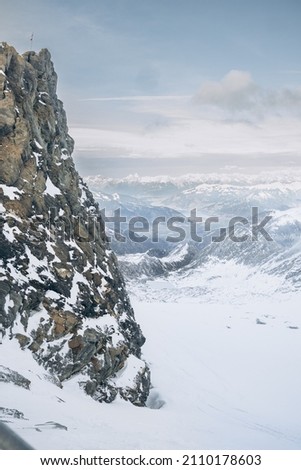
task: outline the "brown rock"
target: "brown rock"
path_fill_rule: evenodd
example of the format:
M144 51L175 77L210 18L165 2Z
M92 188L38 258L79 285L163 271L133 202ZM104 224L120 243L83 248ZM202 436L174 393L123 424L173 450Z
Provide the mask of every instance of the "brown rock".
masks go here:
M84 343L83 342L83 337L80 335L78 335L69 340L68 344L70 348L71 349L75 349L79 348L80 349L82 348Z
M29 337L25 335L18 333L15 336L19 343L21 348L24 349L31 341Z
M55 338L57 338L67 334L71 332L80 324L80 320L74 313L66 311L61 311L53 309L50 314L54 324L53 327L53 334Z

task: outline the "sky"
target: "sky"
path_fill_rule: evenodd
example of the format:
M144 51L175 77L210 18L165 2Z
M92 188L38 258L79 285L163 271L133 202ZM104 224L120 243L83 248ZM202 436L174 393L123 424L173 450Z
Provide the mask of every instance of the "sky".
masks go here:
M301 146L301 0L85 0L28 0L11 0L7 2L1 0L0 39L14 46L21 53L31 48L30 37L33 32L32 48L37 51L46 46L50 51L59 77L58 93L66 108L70 132L76 141L75 158L79 170L86 175L100 172L106 176L125 175L131 173L148 174L197 172L238 168L242 171L299 166Z

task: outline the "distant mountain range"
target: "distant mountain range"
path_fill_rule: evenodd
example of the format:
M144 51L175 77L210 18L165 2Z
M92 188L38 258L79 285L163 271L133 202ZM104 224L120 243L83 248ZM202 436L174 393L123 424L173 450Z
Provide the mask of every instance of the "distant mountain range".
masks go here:
M245 266L269 276L278 276L283 282L287 289L295 289L301 284L301 173L297 171L293 173L288 171L281 174L241 175L188 175L178 178L173 178L164 176L147 178L136 175L121 179L110 179L97 176L85 178L100 205L108 214L119 208L121 214L128 218L138 216L146 218L151 224L156 217L181 217L186 221L179 225L185 230L186 237L178 243L173 243L166 240L169 235L173 235L164 222L160 227L160 235L157 242L151 242L151 232L147 233L149 239L141 244L131 241L126 223L122 233L126 238L126 242L121 243L113 239L112 244L119 257L121 267L126 278L131 281L144 282L149 279L168 278L177 274L177 283L183 277L195 276L196 271L214 263L233 263L237 266ZM252 240L252 230L251 221L252 207L258 207L258 224L267 216L271 218L264 227L272 240L266 240L260 232L257 241ZM234 242L229 235L228 223L234 217L244 217L250 222L245 225L238 222L235 226L235 236L240 237L247 234L248 240L241 242ZM191 227L188 218L194 208L198 217L203 217L203 222L197 223L197 235L203 238L201 243L191 239ZM216 217L220 221L211 224L212 230L206 233L204 221L209 217ZM220 242L214 242L211 238L219 236L221 227L227 228L227 236ZM112 226L107 225L108 233L113 236Z

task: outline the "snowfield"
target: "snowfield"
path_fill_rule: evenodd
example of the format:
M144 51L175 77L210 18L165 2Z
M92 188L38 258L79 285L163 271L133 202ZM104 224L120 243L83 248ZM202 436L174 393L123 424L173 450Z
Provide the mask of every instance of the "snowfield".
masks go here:
M132 295L136 316L147 339L143 354L151 366L153 386L147 408L139 408L119 399L111 404L100 404L84 394L78 387L78 377L67 381L62 389L45 379L46 373L33 359L30 351L21 351L17 343L5 337L0 348L2 365L16 370L31 381L30 391L7 383L1 383L1 407L16 409L24 413L24 419L4 417L15 430L34 447L40 449L282 449L301 449L301 416L300 403L301 381L299 362L301 355L301 333L300 305L301 297L299 293L279 294L272 298L267 295L255 298L246 295L244 301L223 304L217 299L204 303L191 302L188 297L179 301L156 302L146 298L142 302ZM167 286L156 283L156 290Z

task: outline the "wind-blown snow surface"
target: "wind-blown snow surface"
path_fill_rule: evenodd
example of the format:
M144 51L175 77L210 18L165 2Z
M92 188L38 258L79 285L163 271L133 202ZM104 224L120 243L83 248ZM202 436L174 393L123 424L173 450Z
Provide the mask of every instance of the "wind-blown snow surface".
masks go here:
M32 382L30 391L11 384L1 383L1 406L21 410L26 420L7 418L13 428L37 449L194 449L198 448L301 449L301 414L300 405L301 377L299 371L301 344L300 294L282 294L273 297L241 298L235 303L222 304L217 298L205 303L190 302L189 297L177 302L158 302L133 300L136 315L148 340L143 351L151 366L153 385L148 408L138 408L119 399L110 405L97 403L80 391L76 382L71 379L62 390L45 379L45 371L33 360L30 352L20 350L15 341L5 338L1 347L1 363L19 372ZM58 423L68 429L58 429L51 422ZM167 287L156 284L156 290Z

